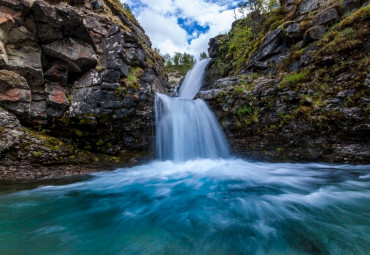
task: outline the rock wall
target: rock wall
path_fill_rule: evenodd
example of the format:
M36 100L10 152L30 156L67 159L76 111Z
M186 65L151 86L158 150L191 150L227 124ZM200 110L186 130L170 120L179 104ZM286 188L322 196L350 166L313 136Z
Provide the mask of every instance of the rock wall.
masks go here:
M0 0L0 107L19 120L21 125L36 130L42 130L45 134L57 137L81 149L96 152L116 155L125 151L139 151L144 154L150 151L154 119L153 108L154 92L167 93L168 82L160 56L151 50L151 43L144 31L130 12L111 0L100 1L100 7L95 9L86 1Z
M205 86L198 96L207 100L215 112L225 131L235 153L245 156L267 160L320 161L362 163L370 163L370 83L368 53L370 49L370 7L368 2L357 0L335 1L313 0L292 1L281 1L282 7L267 16L261 31L265 31L264 36L254 37L241 49L236 50L230 46L247 26L242 26L246 21L238 21L228 35L220 35L210 41L209 55L213 58L207 70ZM234 51L240 54L233 55ZM237 58L241 55L246 57Z

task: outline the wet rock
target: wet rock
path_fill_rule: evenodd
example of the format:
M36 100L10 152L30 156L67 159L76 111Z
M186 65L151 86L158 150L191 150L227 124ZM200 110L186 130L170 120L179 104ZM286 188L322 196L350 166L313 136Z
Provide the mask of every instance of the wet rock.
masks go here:
M90 45L72 38L67 39L59 40L49 44L42 46L44 53L64 61L68 63L71 71L76 72L82 72L87 70L95 66L97 62L97 58L94 51Z
M319 13L314 19L313 23L315 26L326 25L331 25L335 23L335 22L339 20L339 16L335 8L331 8L331 9L324 10L324 11Z

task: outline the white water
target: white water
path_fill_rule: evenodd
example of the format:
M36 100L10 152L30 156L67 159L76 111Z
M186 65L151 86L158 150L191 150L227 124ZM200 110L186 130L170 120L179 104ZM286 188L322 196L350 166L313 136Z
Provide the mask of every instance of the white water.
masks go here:
M174 98L161 94L156 94L155 104L156 114L156 147L159 159L166 160L184 161L199 158L208 158L212 159L219 158L225 158L229 156L229 151L225 137L214 115L205 102L202 99L192 100L201 86L205 68L210 60L202 60L189 72L180 90L180 98Z
M201 88L205 69L209 62L209 59L204 59L200 61L187 73L187 74L183 83L179 91L179 96L182 98L189 99L193 99L196 95L200 88Z

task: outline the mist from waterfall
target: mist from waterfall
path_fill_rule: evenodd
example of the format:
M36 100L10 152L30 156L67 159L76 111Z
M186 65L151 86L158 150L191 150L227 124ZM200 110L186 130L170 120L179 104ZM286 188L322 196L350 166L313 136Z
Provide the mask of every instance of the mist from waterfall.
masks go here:
M191 71L187 74L179 93L180 97L174 98L161 94L156 94L155 102L156 116L156 148L159 159L164 160L184 161L199 158L225 158L229 156L229 151L227 142L221 128L218 123L216 118L205 102L200 99L192 100L201 87L203 79L204 72L209 60L207 59L201 61L195 65Z

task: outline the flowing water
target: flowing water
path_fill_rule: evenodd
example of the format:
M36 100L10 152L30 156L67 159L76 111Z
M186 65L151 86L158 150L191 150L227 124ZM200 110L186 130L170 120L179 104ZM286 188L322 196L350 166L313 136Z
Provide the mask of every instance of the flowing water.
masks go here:
M184 83L180 88L179 92L179 96L182 98L188 99L192 99L195 97L202 85L204 72L209 62L209 59L204 59L200 61L190 70L190 73L189 71L185 77L184 82Z
M179 97L175 98L160 94L156 94L155 102L156 118L156 148L159 160L167 160L184 161L199 158L208 158L212 159L229 157L229 151L225 137L214 115L205 102L202 99L192 100L200 89L202 83L204 71L209 61L207 58L197 63L189 73L187 74L183 84L180 89Z
M56 254L109 255L154 254L183 255L264 254L334 254L353 255L370 254L370 165L352 166L348 165L268 163L256 162L229 157L226 141L212 113L202 100L191 100L187 97L173 98L158 94L156 98L157 133L157 148L160 159L143 165L95 174L89 179L57 186L42 186L33 190L11 191L0 191L0 255L20 254L33 255Z
M254 162L237 159L220 160L202 159L187 162L157 161L127 169L95 174L92 179L63 186L46 186L33 190L0 195L0 254L25 254L29 255L58 254L120 254L124 255L139 254L207 254L211 255L226 254L331 254L355 255L370 254L370 166L348 166L317 164L278 164Z

